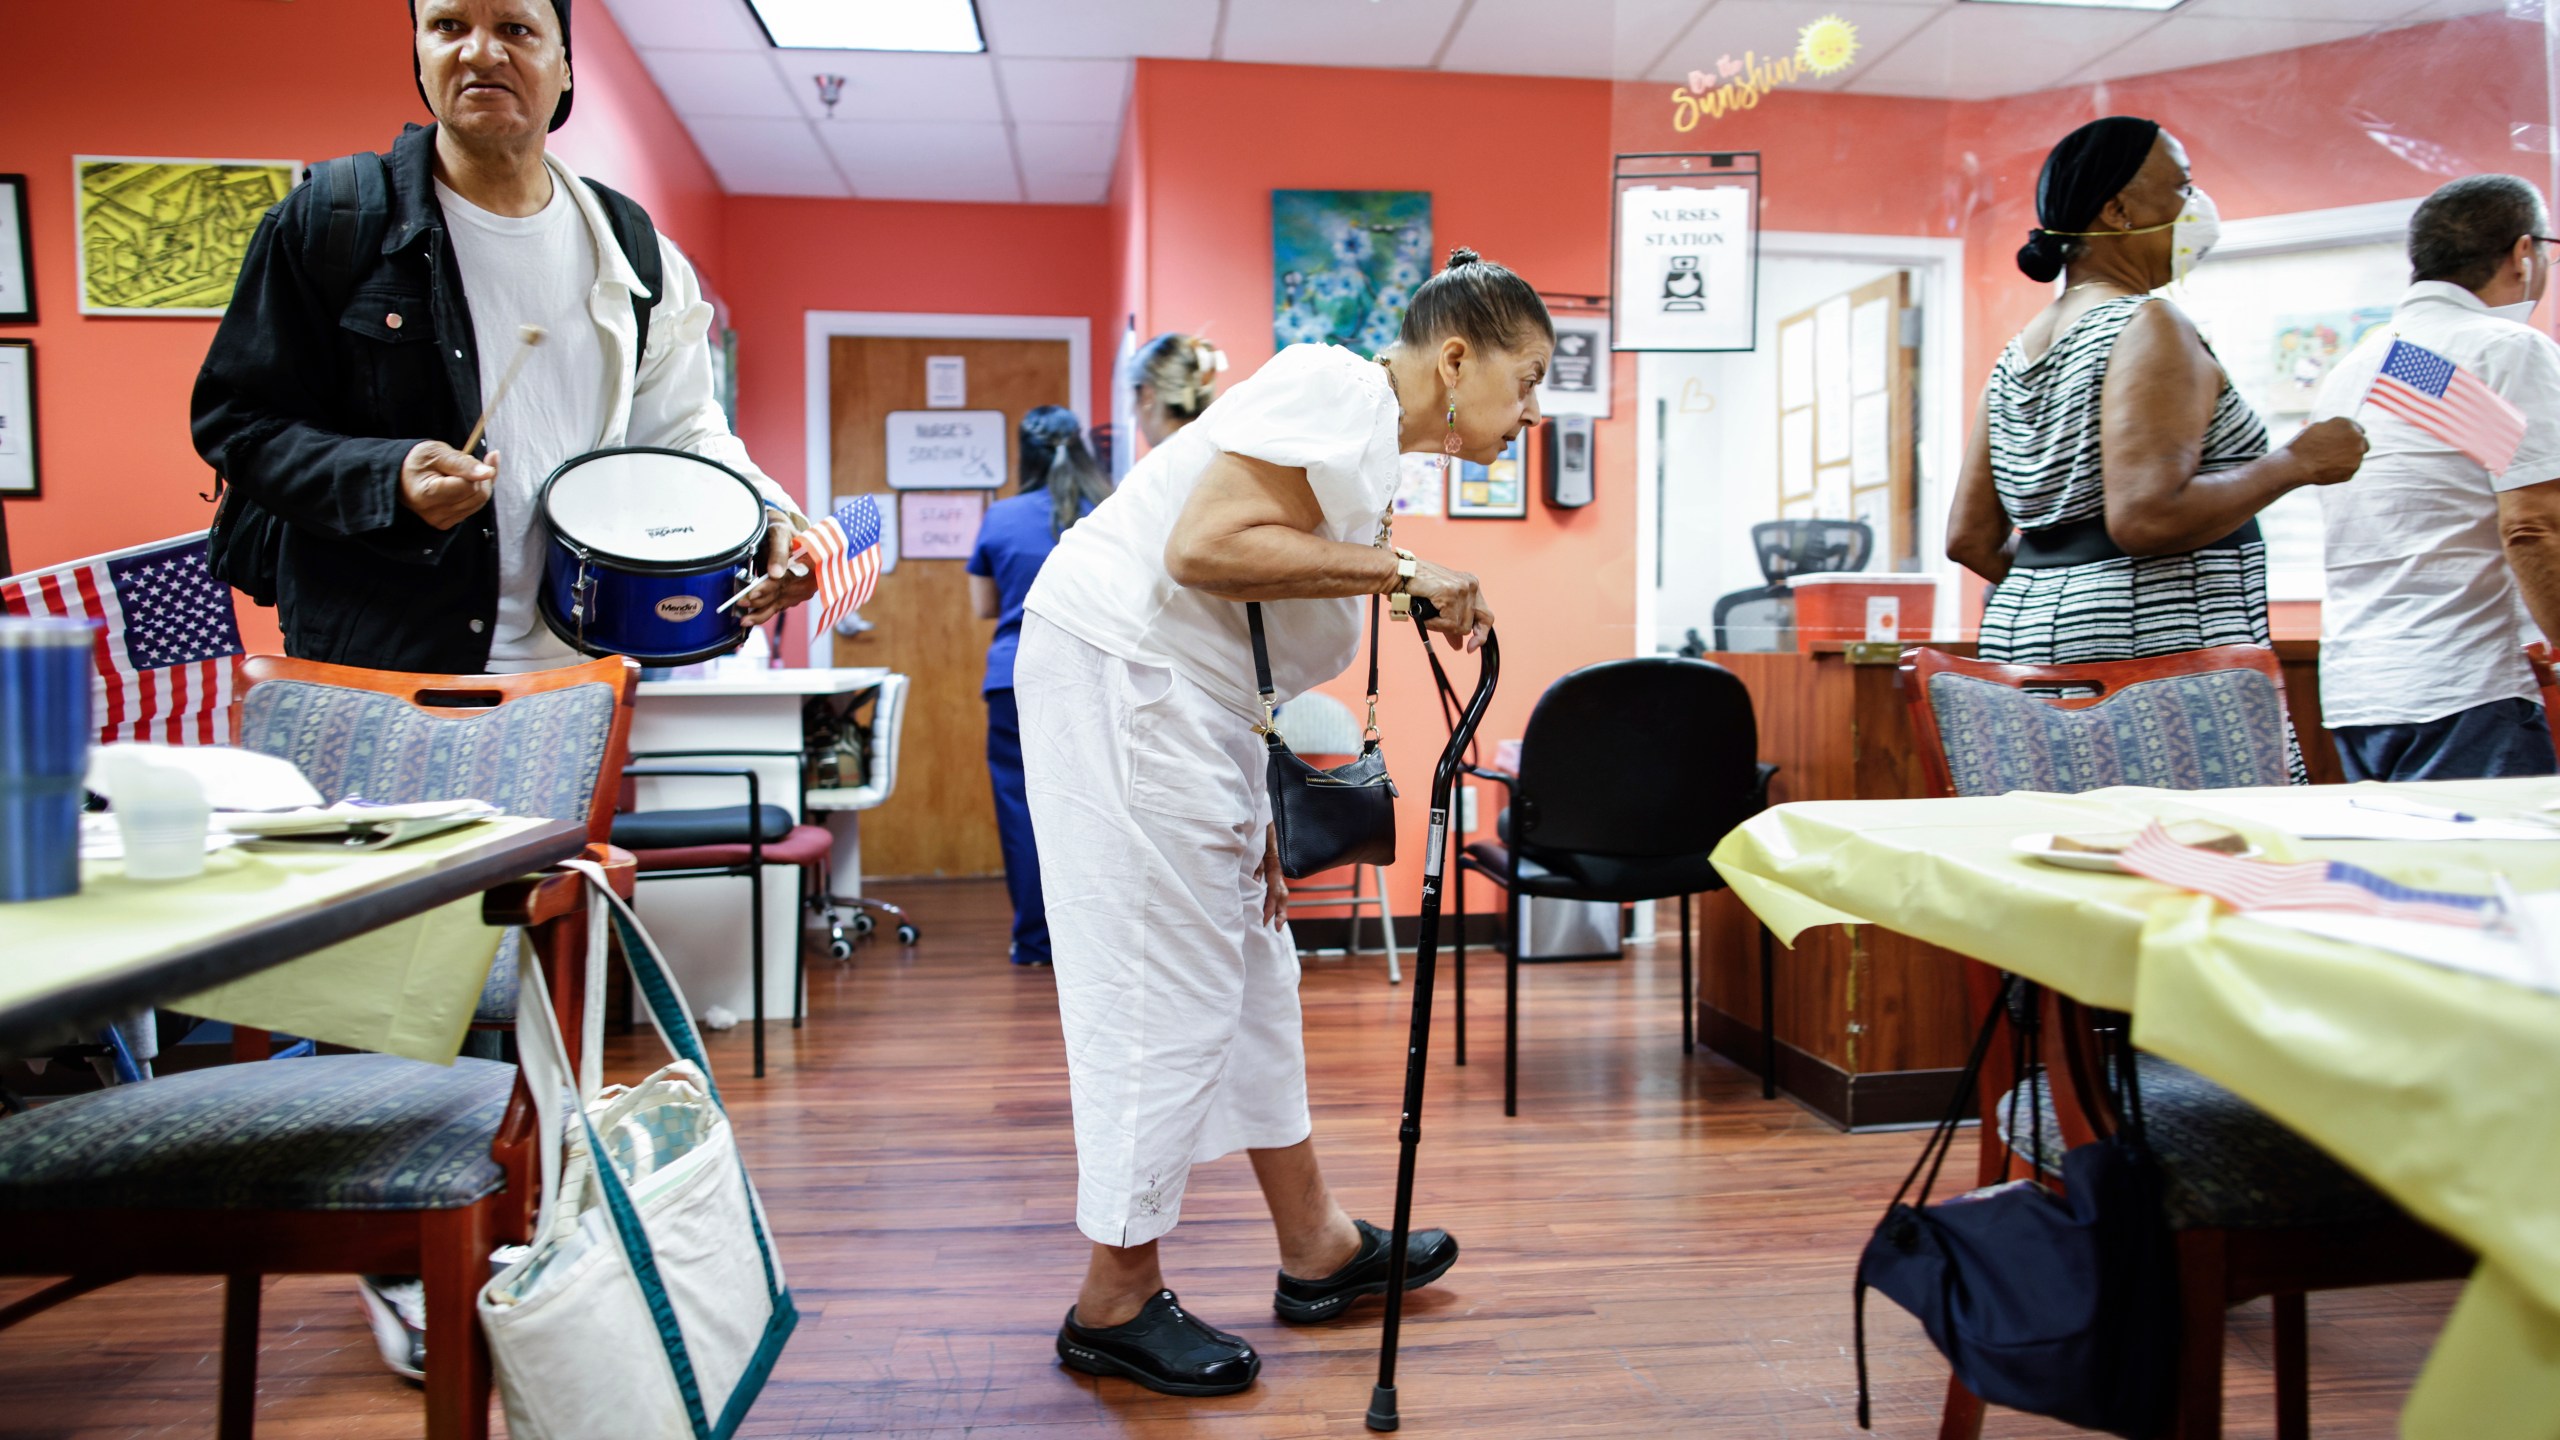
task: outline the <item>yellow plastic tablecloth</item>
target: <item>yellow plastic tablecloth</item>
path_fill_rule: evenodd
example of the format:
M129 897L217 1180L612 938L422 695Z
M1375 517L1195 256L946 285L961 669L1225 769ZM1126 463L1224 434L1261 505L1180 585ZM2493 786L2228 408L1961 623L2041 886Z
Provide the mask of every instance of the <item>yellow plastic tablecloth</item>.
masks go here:
M82 889L75 895L9 906L0 918L7 931L6 962L0 964L0 1002L21 1000L129 969L292 912L336 901L426 868L454 852L551 822L504 817L380 852L338 853L227 850L208 856L205 874L184 881L146 882L127 879L119 862L85 862ZM186 998L166 1002L169 1008L224 1021L443 1064L452 1062L468 1026L503 931L481 924L481 900L476 895Z
M1821 923L1872 923L2020 973L2092 1004L2134 1012L2136 1043L2215 1079L2312 1140L2414 1213L2476 1250L2483 1260L2438 1343L2403 1416L2404 1433L2419 1440L2560 1440L2560 996L2249 920L2192 895L2136 878L2054 869L2010 849L2021 833L2126 829L2151 816L2205 815L2174 792L2121 789L2070 797L2022 794L1983 799L1805 803L1776 807L1731 834L1713 858L1735 892L1783 939ZM2340 857L2408 883L2480 892L2502 871L2522 890L2560 889L2560 842L2303 842L2262 832L2251 837L2277 857ZM2560 797L2560 780L2379 787L2486 815L2523 812Z

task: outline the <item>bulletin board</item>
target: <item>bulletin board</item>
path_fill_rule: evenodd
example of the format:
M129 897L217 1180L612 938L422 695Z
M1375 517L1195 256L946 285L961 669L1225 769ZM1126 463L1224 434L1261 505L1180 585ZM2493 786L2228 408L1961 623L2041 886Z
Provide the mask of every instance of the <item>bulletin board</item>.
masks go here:
M1856 520L1868 524L1887 567L1917 560L1914 409L1917 350L1906 333L1908 272L1896 271L1781 319L1776 328L1778 359L1778 506L1779 518Z

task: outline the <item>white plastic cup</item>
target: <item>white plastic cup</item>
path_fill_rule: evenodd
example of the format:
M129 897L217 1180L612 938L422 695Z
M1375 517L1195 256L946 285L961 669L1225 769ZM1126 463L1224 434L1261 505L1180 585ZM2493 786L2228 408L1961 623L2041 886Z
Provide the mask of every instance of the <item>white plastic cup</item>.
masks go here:
M112 802L124 850L124 875L133 880L162 881L192 878L204 872L210 809L201 783L191 774L135 756L109 756L114 768L109 778L114 790Z

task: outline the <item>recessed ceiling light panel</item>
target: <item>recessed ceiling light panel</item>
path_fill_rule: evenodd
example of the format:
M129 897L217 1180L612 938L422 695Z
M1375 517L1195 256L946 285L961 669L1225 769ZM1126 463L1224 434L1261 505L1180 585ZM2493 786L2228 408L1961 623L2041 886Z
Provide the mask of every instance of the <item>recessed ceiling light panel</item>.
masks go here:
M749 7L775 47L790 48L953 53L981 53L986 47L973 0L748 0Z
M1964 3L2027 5L2061 8L2088 8L2156 12L2165 12L2178 7L2185 0L1964 0Z

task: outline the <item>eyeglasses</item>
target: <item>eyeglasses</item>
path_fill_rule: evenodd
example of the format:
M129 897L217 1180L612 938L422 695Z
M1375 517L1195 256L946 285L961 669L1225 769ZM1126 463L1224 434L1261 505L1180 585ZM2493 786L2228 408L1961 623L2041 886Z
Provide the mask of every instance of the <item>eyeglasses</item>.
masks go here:
M2528 233L2524 238L2531 239L2542 245L2549 246L2560 245L2560 238Z

